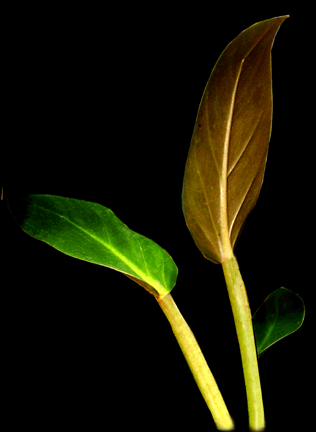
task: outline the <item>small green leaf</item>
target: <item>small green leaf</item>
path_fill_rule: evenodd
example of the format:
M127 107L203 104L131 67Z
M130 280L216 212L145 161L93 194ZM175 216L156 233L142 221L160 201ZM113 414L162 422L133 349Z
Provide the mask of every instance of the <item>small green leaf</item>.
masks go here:
M276 342L281 339L297 330L302 324L305 314L305 309L303 301L299 295L288 289L281 287L270 294L254 314L252 319L255 338L256 339L257 351L259 356L269 347Z
M145 288L156 297L162 297L172 290L176 282L177 274L177 267L168 253L153 241L129 229L124 223L119 220L111 210L99 204L75 199L50 195L30 195L19 201L9 200L9 207L16 221L25 232L37 239L45 242L62 252L73 257L111 268L121 272Z

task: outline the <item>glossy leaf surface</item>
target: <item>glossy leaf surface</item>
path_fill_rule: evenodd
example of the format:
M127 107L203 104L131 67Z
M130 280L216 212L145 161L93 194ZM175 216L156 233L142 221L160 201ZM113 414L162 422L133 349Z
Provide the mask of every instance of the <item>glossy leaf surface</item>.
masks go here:
M302 325L305 315L305 309L303 301L299 295L288 289L281 287L269 295L255 313L252 319L257 348L258 355L260 355L269 347L279 340L292 333L298 329Z
M111 268L123 273L145 288L155 296L163 296L172 290L176 282L177 274L177 267L168 253L153 241L129 229L124 223L119 220L111 210L99 204L75 199L49 195L30 195L25 199L9 203L9 207L15 219L24 231L37 239L45 242L62 252L73 257Z
M258 197L263 179L271 130L272 108L271 48L278 28L288 16L284 16L260 22L245 30L230 43L219 58L209 78L200 103L185 169L182 197L183 210L187 225L196 244L205 257L213 262L220 263L231 256L237 238L248 214L253 209Z

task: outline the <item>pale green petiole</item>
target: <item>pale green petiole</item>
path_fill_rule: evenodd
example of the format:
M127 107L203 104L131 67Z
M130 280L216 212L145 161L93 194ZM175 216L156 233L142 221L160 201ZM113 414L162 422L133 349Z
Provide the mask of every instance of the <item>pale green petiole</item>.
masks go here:
M235 323L240 349L247 395L249 419L249 425L251 430L256 431L264 430L265 423L261 387L258 368L257 353L254 336L251 313L244 283L241 276L236 258L233 256L222 263L225 278Z
M193 375L196 382L211 412L217 428L220 430L234 430L234 424L230 416L224 401L213 376L209 368L198 344L191 330L184 319L176 305L170 293L162 298L156 298L160 306L167 318Z

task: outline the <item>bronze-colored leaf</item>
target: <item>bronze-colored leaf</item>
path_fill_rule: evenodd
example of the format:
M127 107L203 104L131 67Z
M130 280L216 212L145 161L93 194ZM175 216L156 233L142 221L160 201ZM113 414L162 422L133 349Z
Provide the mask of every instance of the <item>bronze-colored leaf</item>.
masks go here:
M246 218L257 201L263 179L271 130L272 106L271 48L278 29L287 16L282 16L257 23L244 31L229 44L219 58L211 74L203 94L197 116L185 169L182 197L183 209L187 225L195 242L205 258L217 263L221 263L232 256L235 243Z

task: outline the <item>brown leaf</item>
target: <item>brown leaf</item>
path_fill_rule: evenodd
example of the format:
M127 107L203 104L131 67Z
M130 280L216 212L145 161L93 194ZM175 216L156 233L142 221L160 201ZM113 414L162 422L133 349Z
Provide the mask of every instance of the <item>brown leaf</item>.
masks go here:
M219 58L212 72L205 89L200 103L185 169L182 197L183 209L187 225L196 244L205 257L219 264L232 256L234 245L247 216L253 208L258 198L263 179L271 130L272 108L271 49L276 34L281 24L289 16L282 16L257 23L245 30L228 45Z

